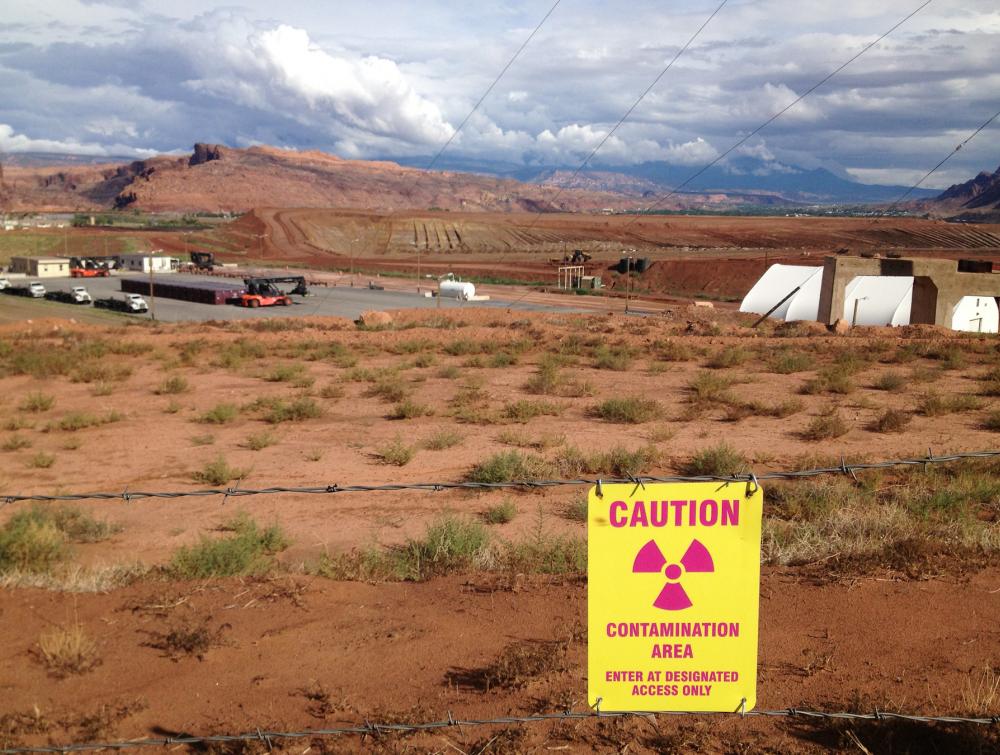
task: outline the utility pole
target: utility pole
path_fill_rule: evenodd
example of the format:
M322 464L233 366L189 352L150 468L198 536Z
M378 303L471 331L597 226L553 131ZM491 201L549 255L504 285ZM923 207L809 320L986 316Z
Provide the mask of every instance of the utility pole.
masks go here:
M154 263L156 250L152 250L148 256L149 272L150 313L152 321L156 321L155 304L154 277Z

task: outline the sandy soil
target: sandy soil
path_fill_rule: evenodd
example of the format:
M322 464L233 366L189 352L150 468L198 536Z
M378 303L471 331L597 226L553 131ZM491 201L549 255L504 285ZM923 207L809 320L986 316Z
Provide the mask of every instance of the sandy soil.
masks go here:
M530 315L470 310L452 315L396 313L396 330L365 332L342 320L316 320L278 332L220 323L107 329L47 321L0 327L0 339L30 332L37 338L102 338L119 346L108 363L132 368L105 396L94 396L94 384L19 376L0 379L0 418L5 424L26 414L17 407L28 391L52 394L56 404L17 432L33 445L3 454L0 491L192 489L192 474L218 455L246 471L241 486L461 480L473 464L508 447L499 441L504 429L570 443L588 451L655 444L664 456L656 471L675 471L692 453L724 439L748 455L755 471L801 465L804 456L891 457L994 447L997 435L981 428L991 404L942 418L915 417L904 435L872 432L870 422L888 406L910 410L927 386L944 394L970 393L997 349L993 338L960 338L933 328L857 329L848 337L813 334L781 338L746 330L746 318L694 309L642 320L615 315ZM579 707L585 695L585 645L578 634L585 615L585 586L576 580L471 573L412 584L339 583L308 577L178 583L154 579L96 596L8 588L0 592L0 714L41 715L38 733L17 729L16 739L33 742L331 724L338 721L436 719ZM1000 655L1000 573L994 567L913 581L889 573L846 580L816 580L818 567L765 570L762 591L760 707L872 708L955 712L969 710L970 683ZM94 566L131 562L164 563L178 546L193 542L243 508L261 522L279 521L295 543L281 558L291 568L326 553L402 542L446 510L474 516L510 497L519 516L493 531L504 539L520 539L540 525L550 533L585 534L564 512L585 491L571 488L520 493L463 492L261 496L222 503L218 498L90 502L81 507L124 528L106 542L78 547L79 563ZM566 748L570 751L739 751L810 752L829 746L856 747L842 728L782 721L708 723L700 720L540 726L503 733L473 730L363 743L389 751L480 751L492 735L511 752ZM845 348L858 353L898 348L901 339L956 345L968 360L943 371L939 360L920 358L904 365L870 364L856 376L857 390L845 396L796 394L814 370L785 375L765 371L762 363L777 348L815 354L820 365ZM365 369L411 364L400 375L405 388L434 414L401 422L385 418L391 407L329 359L301 362L314 382L310 389L266 380L269 371L318 344L340 343ZM685 387L711 355L732 344L755 350L752 360L721 372L743 380L731 389L742 398L770 403L796 395L803 409L784 419L757 415L726 423L722 408L686 415ZM323 399L324 417L270 428L278 443L257 452L246 448L247 438L270 427L245 411L230 425L203 425L197 418L221 401L244 405L258 398L318 391L329 384L342 387L342 397ZM78 621L97 640L102 664L90 673L57 680L35 658L40 633ZM562 413L519 424L457 424L448 404L470 379L480 382L492 409L514 400L544 398L560 405ZM515 690L480 689L484 671L512 642L556 642L559 667ZM589 386L588 397L536 397L523 389L542 355L579 340L584 351L566 373ZM961 730L856 726L850 731L870 748L912 742L954 752L965 747ZM664 405L664 419L637 426L597 421L589 410L605 397L652 395ZM414 445L447 428L461 434L462 443L445 451L420 450L406 467L382 465L375 453L395 438ZM165 631L205 624L218 642L201 657L165 657L155 646ZM808 442L801 433L813 417L836 404L852 429L832 443ZM43 428L74 411L101 413L115 409L126 415L122 421L74 433ZM636 350L626 370L595 369L589 348L599 344ZM242 341L263 345L269 357L230 368L215 365L221 353ZM930 381L886 393L871 386L884 371L920 372ZM485 367L489 355L522 338L532 345L513 367ZM703 353L687 361L659 362L656 343L671 339ZM167 375L183 375L192 390L172 397L153 393ZM485 356L448 355L446 346L463 341L488 344ZM39 450L56 456L47 470L28 467ZM363 744L351 739L326 746L351 752ZM192 341L201 345L189 364L179 357ZM411 366L417 354L434 355L433 365ZM4 522L21 504L0 509Z

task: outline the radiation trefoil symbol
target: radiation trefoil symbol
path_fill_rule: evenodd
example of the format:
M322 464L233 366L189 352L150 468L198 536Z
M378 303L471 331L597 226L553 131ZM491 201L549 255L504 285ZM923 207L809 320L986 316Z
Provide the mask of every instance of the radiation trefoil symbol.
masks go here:
M668 581L652 604L655 608L671 611L690 608L693 604L679 581L684 573L714 572L714 562L707 548L700 541L694 539L678 563L668 563L654 540L650 540L641 548L634 561L632 573L658 573L662 571Z

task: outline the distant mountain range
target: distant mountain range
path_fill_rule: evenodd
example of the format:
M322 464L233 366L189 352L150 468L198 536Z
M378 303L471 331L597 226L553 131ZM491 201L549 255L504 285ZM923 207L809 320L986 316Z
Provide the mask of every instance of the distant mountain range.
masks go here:
M684 187L684 194L740 194L753 204L753 195L759 195L761 204L775 204L784 201L789 204L860 204L890 202L901 196L909 187L864 184L841 177L824 168L808 169L765 161L754 157L743 156L708 169ZM525 182L616 193L649 198L667 193L683 183L697 171L697 167L674 165L660 161L582 171L573 179L574 166L533 167L493 161L444 158L434 167L444 170L459 171L506 177ZM415 167L426 167L430 158L387 158L399 163ZM933 197L937 191L919 189L910 194L916 199Z
M666 194L689 178L696 169L659 162L584 171L575 176L572 167L544 167L447 157L431 171L423 171L428 159L346 160L323 152L287 150L263 146L241 149L198 143L190 155L164 155L142 160L121 158L33 153L0 156L0 209L65 211L133 208L154 211L244 211L256 207L338 207L379 210L433 208L478 211L632 211L653 206L667 210L741 211L749 207L801 207L805 205L855 205L893 201L905 192L905 187L869 185L848 180L822 168L808 170L744 156L708 170L664 201ZM937 193L918 189L915 205Z

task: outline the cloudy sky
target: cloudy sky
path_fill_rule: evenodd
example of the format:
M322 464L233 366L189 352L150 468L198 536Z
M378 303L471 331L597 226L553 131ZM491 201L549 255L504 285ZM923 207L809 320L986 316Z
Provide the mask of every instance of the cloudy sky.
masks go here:
M241 146L263 143L295 149L321 149L349 157L429 155L437 151L549 8L553 0L315 2L310 0L260 0L216 6L203 0L0 0L0 151L50 151L105 155L139 155L188 149L195 140ZM1000 107L1000 7L995 0L934 0L923 12L751 141L744 150L774 165L824 166L866 183L913 182ZM697 167L722 152L919 5L923 0L731 0L598 155L597 167L656 160ZM585 156L709 14L720 0L564 0L449 148L448 156L534 164L575 164ZM1000 164L998 121L926 184L945 186Z

